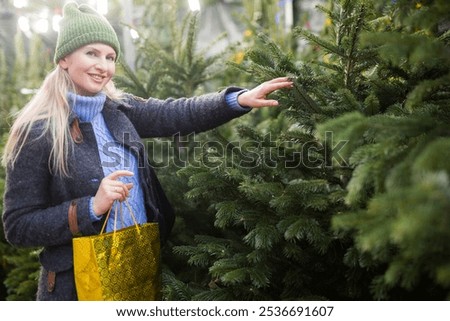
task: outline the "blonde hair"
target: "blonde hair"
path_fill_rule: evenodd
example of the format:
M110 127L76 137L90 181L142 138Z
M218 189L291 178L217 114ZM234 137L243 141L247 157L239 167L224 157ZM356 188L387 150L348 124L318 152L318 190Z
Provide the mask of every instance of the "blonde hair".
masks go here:
M19 112L10 130L9 136L4 151L2 161L3 166L9 166L13 167L32 129L38 122L43 124L42 132L37 139L41 138L48 133L52 143L50 155L48 162L50 171L55 174L63 176L69 176L69 172L67 166L67 160L69 149L72 143L72 139L70 135L69 122L70 107L67 98L67 91L76 92L75 87L67 72L58 65L55 69L47 75L41 87L33 97ZM105 94L112 99L120 100L123 94L116 88L111 80L104 88Z

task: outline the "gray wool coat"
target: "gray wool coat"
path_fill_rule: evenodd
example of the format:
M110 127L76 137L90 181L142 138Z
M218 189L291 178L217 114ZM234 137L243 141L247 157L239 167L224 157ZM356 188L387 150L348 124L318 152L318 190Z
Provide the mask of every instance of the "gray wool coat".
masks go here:
M89 199L95 195L104 176L94 133L91 123L79 123L82 140L78 143L73 143L67 159L70 177L54 176L49 169L49 162L51 143L48 137L40 135L42 131L37 125L32 131L14 166L6 169L3 222L6 239L11 245L19 247L39 247L43 249L40 254L41 271L37 296L37 300L77 300L73 274L73 262L72 239L74 235L70 232L68 214L70 205L76 203L76 221L81 235L93 235L99 233L103 221L91 222L89 211ZM144 192L148 221L159 221L162 242L169 235L175 218L169 203L147 159L147 155L140 138L167 137L178 133L182 135L209 130L246 113L245 109L238 111L230 108L225 102L225 93L242 89L231 87L220 93L215 93L189 98L160 100L152 98L145 100L129 95L121 103L107 99L102 112L107 126L115 139L137 154L139 162L139 176ZM77 116L71 114L68 123L72 125Z

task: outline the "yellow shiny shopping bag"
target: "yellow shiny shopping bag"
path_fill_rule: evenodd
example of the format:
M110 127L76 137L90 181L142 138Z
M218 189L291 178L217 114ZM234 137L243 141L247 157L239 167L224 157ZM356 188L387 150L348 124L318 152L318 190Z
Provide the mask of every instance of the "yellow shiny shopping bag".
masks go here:
M122 229L106 233L103 232L110 213L108 214L100 234L91 236L73 238L74 266L75 283L79 300L89 300L93 301L106 300L122 301L159 300L161 287L160 258L160 246L159 229L157 223L146 223L138 226L129 206L135 225ZM117 211L114 219L117 220Z

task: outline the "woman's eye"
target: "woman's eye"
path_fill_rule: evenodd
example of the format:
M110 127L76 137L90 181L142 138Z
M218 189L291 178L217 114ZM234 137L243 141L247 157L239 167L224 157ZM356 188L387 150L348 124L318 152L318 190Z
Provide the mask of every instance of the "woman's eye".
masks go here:
M115 61L115 57L111 56L107 57L107 59L111 61Z
M86 55L91 56L95 56L95 52L91 51L90 51L86 53L88 54Z

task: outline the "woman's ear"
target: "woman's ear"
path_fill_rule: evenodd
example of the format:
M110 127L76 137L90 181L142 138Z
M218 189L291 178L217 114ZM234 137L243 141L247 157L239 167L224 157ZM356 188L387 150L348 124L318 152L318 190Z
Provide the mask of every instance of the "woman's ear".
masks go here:
M66 70L68 67L68 63L66 59L67 58L63 58L59 60L58 64L62 69Z

